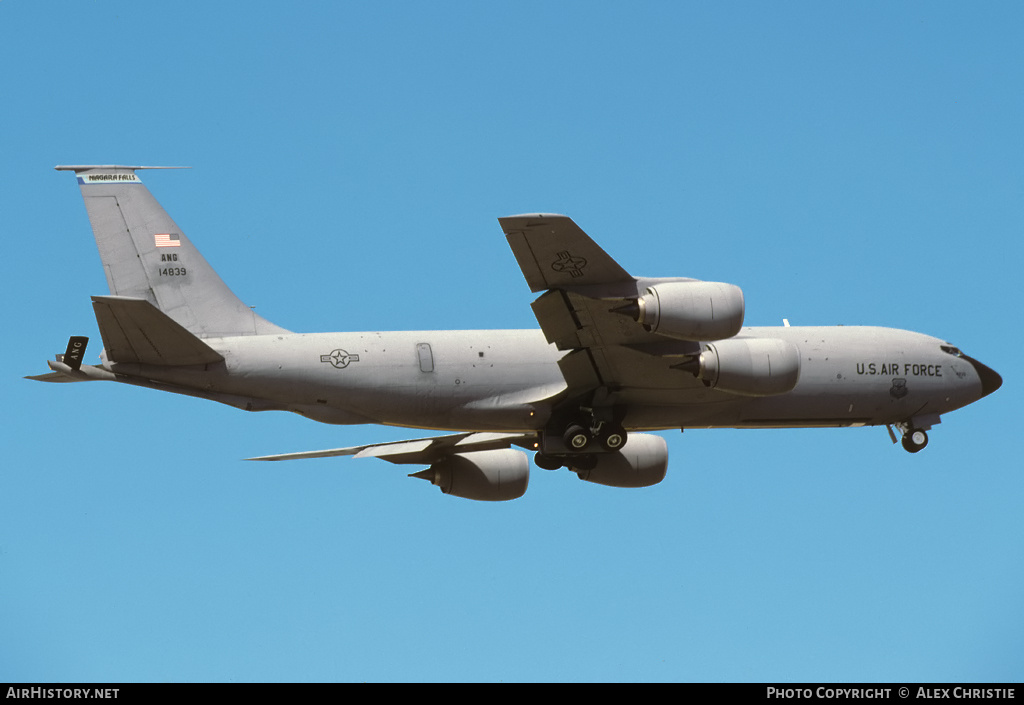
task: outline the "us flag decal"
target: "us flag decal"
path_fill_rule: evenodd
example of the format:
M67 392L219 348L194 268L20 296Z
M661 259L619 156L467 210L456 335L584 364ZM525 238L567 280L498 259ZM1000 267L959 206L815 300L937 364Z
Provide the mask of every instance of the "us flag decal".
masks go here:
M168 234L154 234L156 248L157 247L179 247L181 243L179 235L175 233Z

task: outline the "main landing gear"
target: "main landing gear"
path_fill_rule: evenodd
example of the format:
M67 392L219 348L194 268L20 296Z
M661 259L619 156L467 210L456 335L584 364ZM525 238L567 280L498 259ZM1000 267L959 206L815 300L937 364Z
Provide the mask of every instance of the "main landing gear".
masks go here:
M565 466L580 470L593 469L597 463L597 454L617 452L625 445L628 433L620 424L615 422L588 419L569 422L561 433L561 444L565 448L557 448L558 444L544 443L543 451L536 453L535 464L542 469L555 470Z
M596 429L583 424L574 422L569 424L563 434L562 439L566 447L576 452L581 452L586 450L595 442L606 451L613 452L620 450L626 441L627 433L620 425L606 422L598 423Z

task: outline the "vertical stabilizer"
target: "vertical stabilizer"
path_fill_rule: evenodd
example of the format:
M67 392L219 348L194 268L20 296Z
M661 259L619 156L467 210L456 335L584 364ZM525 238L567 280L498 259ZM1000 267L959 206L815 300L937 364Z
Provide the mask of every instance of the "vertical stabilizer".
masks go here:
M279 333L286 331L259 316L234 295L142 183L135 171L160 167L122 166L114 165L57 166L57 170L75 171L81 190L112 296L145 299L198 338Z

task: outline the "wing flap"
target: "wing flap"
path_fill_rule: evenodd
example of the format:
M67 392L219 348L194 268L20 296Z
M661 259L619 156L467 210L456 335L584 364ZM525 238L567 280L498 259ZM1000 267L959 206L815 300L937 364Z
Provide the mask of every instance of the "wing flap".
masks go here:
M567 301L565 292L550 289L530 304L548 342L555 344L558 349L563 350L575 349L582 346L578 333L580 325L578 320L574 318L572 308Z
M558 364L567 385L569 395L573 396L588 390L595 389L603 385L601 376L591 351L585 348L581 348L570 353L559 360Z

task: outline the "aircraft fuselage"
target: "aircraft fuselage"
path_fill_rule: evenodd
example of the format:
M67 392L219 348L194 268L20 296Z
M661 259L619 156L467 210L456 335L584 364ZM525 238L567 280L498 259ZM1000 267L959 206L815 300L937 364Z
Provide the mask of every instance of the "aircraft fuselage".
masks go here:
M472 330L458 331L360 332L268 335L205 339L206 343L224 356L225 362L206 366L156 367L127 363L106 363L105 367L122 381L210 398L253 410L276 409L294 411L315 420L335 424L373 423L448 430L528 431L542 428L550 416L552 402L567 388L557 362L564 354L546 341L540 330ZM913 417L938 416L973 402L986 394L979 365L937 338L908 331L876 327L836 326L828 327L745 327L739 337L776 338L792 342L800 351L800 378L795 388L782 395L748 397L706 388L683 371L675 371L680 385L674 388L615 390L619 402L629 407L623 425L629 429L853 426L889 424Z

